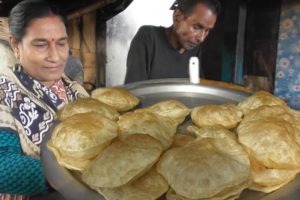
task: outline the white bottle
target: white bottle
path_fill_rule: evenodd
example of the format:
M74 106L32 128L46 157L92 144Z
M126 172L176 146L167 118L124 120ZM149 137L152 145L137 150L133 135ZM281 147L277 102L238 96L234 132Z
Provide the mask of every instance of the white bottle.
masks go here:
M201 83L200 82L199 73L199 61L198 57L191 57L189 61L189 71L190 83L197 84Z

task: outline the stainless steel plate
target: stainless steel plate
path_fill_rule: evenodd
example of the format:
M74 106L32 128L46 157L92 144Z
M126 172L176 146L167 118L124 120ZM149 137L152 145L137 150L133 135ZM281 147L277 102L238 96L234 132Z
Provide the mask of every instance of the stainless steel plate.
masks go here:
M242 100L250 94L241 91L224 88L221 87L190 84L187 79L164 79L160 80L152 80L134 83L123 86L140 98L141 102L141 107L147 106L157 102L164 99L174 98L184 103L191 108L199 105L211 103L215 104L219 104L227 102L231 102L236 103Z
M165 79L163 80L153 80L134 83L122 86L130 91L141 100L140 107L151 105L161 100L168 99L176 99L182 102L186 105L191 108L196 106L210 103L215 104L221 104L226 102L237 103L251 94L239 91L220 87L197 85L191 84L185 79ZM105 200L101 195L92 190L77 179L74 174L59 165L56 160L53 154L47 149L46 144L51 136L51 130L45 138L41 148L41 158L45 173L48 180L52 187L62 194L67 200L80 200L84 199L93 200ZM294 180L282 188L272 193L267 195L263 193L246 190L243 192L239 200L300 200L300 175ZM183 130L190 122L188 119L180 128ZM161 200L165 199L163 196Z

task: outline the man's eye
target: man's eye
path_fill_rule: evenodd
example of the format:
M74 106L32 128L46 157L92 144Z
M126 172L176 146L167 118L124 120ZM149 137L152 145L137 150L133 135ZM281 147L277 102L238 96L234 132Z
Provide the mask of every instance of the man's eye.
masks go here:
M196 30L200 29L199 28L199 26L193 25L193 29Z

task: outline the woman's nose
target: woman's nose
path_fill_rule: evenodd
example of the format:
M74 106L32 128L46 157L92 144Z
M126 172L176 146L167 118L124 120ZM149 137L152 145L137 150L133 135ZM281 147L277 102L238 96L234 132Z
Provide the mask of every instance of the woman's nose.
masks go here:
M55 44L51 44L49 47L48 52L48 60L54 62L59 60L59 54Z

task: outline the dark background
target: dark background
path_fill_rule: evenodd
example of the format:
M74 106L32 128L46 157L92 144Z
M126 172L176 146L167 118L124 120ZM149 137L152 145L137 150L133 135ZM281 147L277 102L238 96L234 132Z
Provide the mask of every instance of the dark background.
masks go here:
M220 0L223 7L223 11L217 22L215 29L211 32L203 45L202 62L202 66L204 70L205 78L213 80L218 80L230 82L235 82L236 70L239 66L244 75L265 76L273 79L276 66L276 61L278 37L280 17L280 11L283 0ZM98 19L101 19L102 23L109 19L123 10L133 1L131 0L105 0L109 3L97 11ZM102 0L50 0L57 4L61 5L68 14ZM21 0L0 0L0 16L7 16L10 9ZM240 9L242 6L246 15L243 19Z

